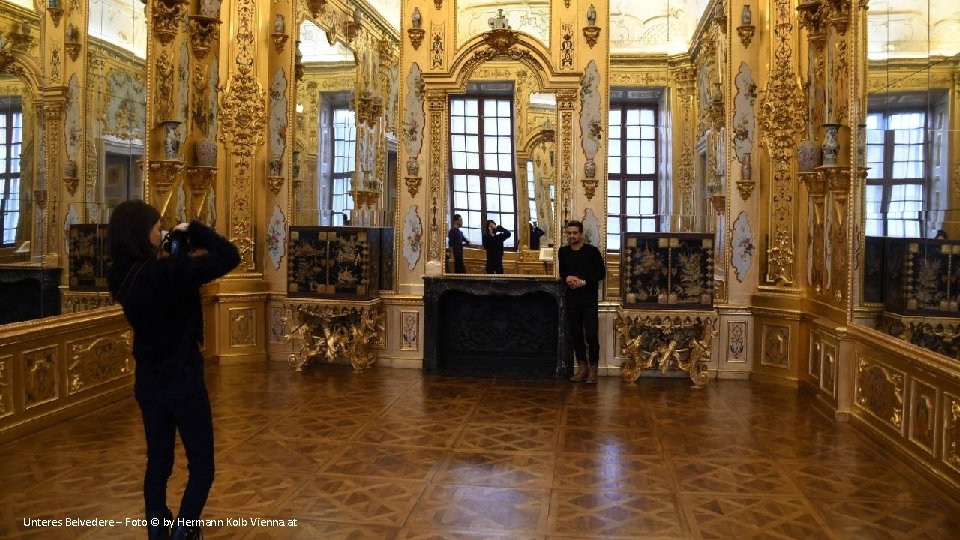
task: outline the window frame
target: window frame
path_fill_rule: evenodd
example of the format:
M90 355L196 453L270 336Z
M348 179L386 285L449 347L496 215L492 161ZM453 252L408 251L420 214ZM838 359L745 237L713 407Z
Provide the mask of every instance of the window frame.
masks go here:
M5 119L4 138L2 144L5 148L4 155L7 156L0 161L3 165L0 169L0 247L15 247L20 226L21 209L18 203L15 210L10 209L11 203L15 202L13 196L19 197L22 186L23 111L19 96L1 96L0 101L3 109L0 113ZM12 229L12 239L8 243L5 239L8 233L6 225L7 216L16 214L16 223ZM17 172L10 171L15 158L21 164ZM20 131L19 141L14 142L13 131L18 127ZM17 194L11 194L12 186L15 182L18 186ZM19 126L15 126L14 119L19 117ZM17 150L15 156L14 146Z
M479 164L479 169L454 168L453 136L461 134L454 134L452 128L448 129L448 205L448 214L452 222L452 215L479 211L480 215L479 238L470 238L469 234L476 229L465 224L462 230L472 244L481 244L484 231L483 226L492 215L501 216L511 212L489 211L487 202L488 192L487 178L496 178L508 181L513 187L511 195L512 201L513 229L520 228L519 219L516 151L517 153L515 94L511 83L511 91L493 91L471 90L463 94L452 94L448 96L448 125L452 124L454 105L455 101L477 100L477 133ZM484 147L484 112L485 102L491 101L507 101L509 105L510 135L510 172L486 169ZM480 210L472 207L461 208L456 205L455 194L455 179L458 175L479 177ZM518 230L511 230L512 234L504 244L505 251L517 251L519 247ZM502 81L484 81L484 83L496 83ZM494 221L502 225L502 218ZM495 195L502 196L498 191Z
M613 100L610 104L607 117L608 143L611 148L615 143L612 137L613 130L610 121L610 112L620 111L620 137L616 140L619 147L619 173L611 173L609 165L611 159L608 146L607 193L606 217L607 221L606 246L607 253L619 253L622 247L619 240L616 249L612 248L611 236L616 236L622 239L623 232L660 232L661 224L657 213L660 203L660 180L658 166L660 162L661 129L660 106L655 102L642 102L626 100ZM628 110L650 110L653 115L653 155L654 169L652 173L627 173L627 151L628 141L634 140L641 142L649 139L631 139L627 138L626 119ZM635 216L628 215L627 211L629 187L631 183L637 183L641 186L640 193L645 182L652 184L652 214L639 214ZM652 222L654 228L634 231L628 228L628 220L637 218ZM619 232L610 233L609 224L612 218L619 218ZM612 196L620 200L615 212L610 203ZM620 189L615 194L610 187L613 181L618 181ZM638 198L642 201L645 197L641 195L633 198Z
M879 186L881 191L879 217L870 220L870 215L865 214L865 221L879 221L881 230L879 236L905 238L917 237L924 238L928 236L927 221L924 216L929 210L930 201L929 196L931 172L931 141L928 134L930 129L930 111L922 107L901 106L903 107L886 107L879 111L868 112L868 116L880 116L884 125L883 160L883 168L880 178L865 178L865 186ZM888 128L890 117L899 114L923 114L923 124L919 129L922 137L920 154L922 159L921 176L917 178L894 178L895 130ZM920 187L921 197L919 215L913 219L908 219L902 216L888 216L894 186L915 185ZM913 222L918 224L918 236L904 235L890 236L890 221ZM871 166L869 161L867 167Z

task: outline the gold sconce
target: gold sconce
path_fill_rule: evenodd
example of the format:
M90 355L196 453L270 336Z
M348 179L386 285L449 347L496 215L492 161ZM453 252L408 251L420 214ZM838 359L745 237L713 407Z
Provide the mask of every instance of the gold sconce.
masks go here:
M159 0L154 4L153 13L153 30L156 37L162 45L167 45L176 37L185 8L186 3L180 0Z
M351 42L355 39L361 28L361 23L362 13L359 7L355 7L353 14L353 20L346 25L345 33L347 41Z
M72 159L67 159L63 168L63 175L62 180L68 192L71 196L75 195L78 186L79 180L77 173L78 169L76 161Z
M435 9L439 11L442 7L443 0L434 0ZM569 3L568 6L569 8Z
M419 190L422 181L422 177L416 176L406 176L405 179L405 183L409 192L411 197L415 197Z
M151 173L148 185L156 189L156 206L159 207L161 215L166 215L167 213L172 186L176 180L177 176L184 167L184 162L179 160L151 160L149 163L149 170Z
M319 15L324 9L327 3L327 0L307 0L307 6L314 18L318 17Z
M76 61L80 52L81 46L78 28L72 23L67 26L65 35L66 41L64 46L71 60Z
M752 12L749 4L745 4L742 9L741 14L741 25L737 27L737 32L744 47L744 48L748 48L755 34L755 26L752 22Z
M718 3L714 10L714 16L713 18L719 29L725 34L727 31L727 22L726 5L723 3Z
M190 190L192 198L192 205L194 209L194 217L199 219L204 213L204 207L209 189L212 184L217 172L217 168L213 166L192 166L185 169L189 183Z
M755 181L745 181L741 180L736 182L737 188L743 201L749 200L755 185Z
M55 27L58 27L64 10L61 6L61 0L49 0L47 11L50 15Z
M11 43L11 49L18 51L27 51L32 45L34 40L31 34L31 26L29 22L25 21L18 25L18 31L9 34L8 38Z
M420 45L421 45L426 31L421 28L422 24L422 16L419 8L415 8L411 18L411 27L407 31L409 37L414 50L418 50Z
M302 61L303 55L299 47L300 42L298 39L295 43L295 80L298 81L302 80L304 73L304 69Z
M592 3L587 10L587 26L583 28L583 35L589 47L592 48L596 45L601 29L596 24L596 18L597 16L595 8Z
M288 40L289 36L285 31L285 20L283 14L277 14L274 23L274 31L271 36L277 55L282 54L285 44Z
M191 49L195 58L199 61L204 60L212 47L212 45L218 35L219 26L222 21L217 18L195 15L189 17L189 26Z

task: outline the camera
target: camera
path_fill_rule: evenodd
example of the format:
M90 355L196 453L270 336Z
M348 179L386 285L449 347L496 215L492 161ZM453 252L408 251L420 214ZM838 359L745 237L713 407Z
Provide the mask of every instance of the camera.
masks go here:
M186 231L172 230L164 239L162 246L163 250L173 257L179 257L186 256L189 251L189 241L187 233Z

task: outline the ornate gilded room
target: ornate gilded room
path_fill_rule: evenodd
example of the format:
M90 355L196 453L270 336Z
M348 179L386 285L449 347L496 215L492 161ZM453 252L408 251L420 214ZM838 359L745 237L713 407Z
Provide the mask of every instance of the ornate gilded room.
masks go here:
M228 238L240 250L240 266L202 289L205 373L213 411L217 474L204 514L208 538L873 538L948 538L960 528L960 216L951 213L960 202L960 2L942 0L0 0L0 532L0 537L143 537L143 527L81 523L71 530L30 520L141 518L145 444L134 388L133 330L108 290L107 228L116 206L140 198L159 210L165 230L196 219ZM599 249L607 272L599 290L599 378L594 385L568 381L575 368L559 257L568 220L581 221L586 242ZM502 274L486 274L488 219L504 227ZM457 215L462 217L464 274L447 242ZM169 497L186 483L185 457L179 448ZM287 521L287 528L237 526L242 517Z

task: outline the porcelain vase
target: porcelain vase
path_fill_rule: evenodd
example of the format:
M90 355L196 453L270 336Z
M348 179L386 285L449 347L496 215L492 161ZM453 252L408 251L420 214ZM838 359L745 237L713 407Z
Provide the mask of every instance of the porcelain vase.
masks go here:
M216 166L217 162L218 148L216 142L211 138L202 138L195 143L195 151L197 163L200 166L207 166L209 167Z
M221 0L200 0L200 15L206 17L219 18L221 4Z
M178 131L181 122L177 120L170 120L162 122L166 128L166 134L164 140L164 147L167 160L174 160L178 159L180 146L180 141Z
M820 164L820 147L813 141L809 140L805 140L798 143L797 150L798 170L801 172L813 172Z
M825 132L822 148L823 152L823 164L826 166L833 166L837 165L837 159L839 151L838 132L841 124L823 124Z

